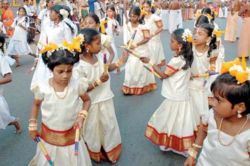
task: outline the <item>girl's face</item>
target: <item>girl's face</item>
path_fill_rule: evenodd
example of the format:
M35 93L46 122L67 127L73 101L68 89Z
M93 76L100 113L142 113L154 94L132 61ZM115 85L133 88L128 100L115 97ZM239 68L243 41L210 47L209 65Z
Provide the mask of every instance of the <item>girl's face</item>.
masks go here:
M56 82L64 85L68 85L68 84L70 80L71 79L73 66L71 65L70 65L63 64L59 65L55 67L54 66L53 73L53 78Z
M52 10L50 12L50 17L51 21L55 21L59 16L59 15L56 11Z
M99 53L101 49L101 39L100 35L98 35L94 37L92 42L86 46L90 53L95 54Z
M170 43L170 47L172 51L177 52L180 50L181 44L178 43L178 42L172 34L171 36Z
M143 4L143 9L148 13L150 13L151 9L151 7L146 3Z
M196 45L201 45L209 43L211 39L208 35L207 32L207 30L203 28L198 28L200 27L196 28L195 27L193 38L193 44Z
M114 18L115 14L115 12L113 10L109 9L107 11L107 16L110 18Z
M217 92L215 92L213 97L210 100L210 104L212 107L216 115L217 115L222 118L228 118L236 115L238 110L237 111L237 107L235 104L234 108L231 103L225 98L220 96Z
M130 21L133 23L137 23L139 20L139 16L132 13L130 15Z
M54 5L54 1L52 0L50 0L47 5L48 8L50 8Z
M96 23L92 17L86 17L84 21L85 24L85 28L90 28L97 29L99 26L99 24L96 24Z
M26 11L25 10L21 8L21 9L18 10L18 15L21 16L25 16L26 15Z

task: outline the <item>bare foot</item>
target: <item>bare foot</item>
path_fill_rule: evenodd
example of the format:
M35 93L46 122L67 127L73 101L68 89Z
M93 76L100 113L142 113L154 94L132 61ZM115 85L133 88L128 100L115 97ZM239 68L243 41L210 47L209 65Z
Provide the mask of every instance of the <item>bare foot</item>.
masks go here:
M16 64L16 68L20 67L21 65L20 64Z
M16 134L21 134L22 130L22 129L19 118L16 118L15 121L12 122L16 129Z

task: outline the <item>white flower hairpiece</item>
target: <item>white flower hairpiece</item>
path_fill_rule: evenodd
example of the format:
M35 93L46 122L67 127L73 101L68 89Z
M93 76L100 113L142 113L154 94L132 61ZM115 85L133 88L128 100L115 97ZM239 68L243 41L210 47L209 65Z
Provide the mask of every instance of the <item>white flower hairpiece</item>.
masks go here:
M182 37L183 41L191 43L192 41L192 33L189 29L185 29L183 34Z
M67 10L63 9L60 9L59 12L61 16L62 14L63 18L67 18L69 14Z

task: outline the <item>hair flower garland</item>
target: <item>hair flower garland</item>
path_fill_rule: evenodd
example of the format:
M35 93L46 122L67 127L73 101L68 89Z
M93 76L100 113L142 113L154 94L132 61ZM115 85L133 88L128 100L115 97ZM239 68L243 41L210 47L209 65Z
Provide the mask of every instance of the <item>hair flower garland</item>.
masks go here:
M183 41L190 43L192 43L192 33L189 29L185 29L183 34L182 37Z

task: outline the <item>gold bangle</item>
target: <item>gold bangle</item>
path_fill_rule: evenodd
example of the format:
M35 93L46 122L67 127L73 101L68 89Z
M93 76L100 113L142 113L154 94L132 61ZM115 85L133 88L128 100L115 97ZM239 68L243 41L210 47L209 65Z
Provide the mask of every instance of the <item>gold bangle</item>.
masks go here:
M88 114L87 110L83 110L79 112L78 115L79 116L85 119L86 118Z
M99 79L98 79L95 81L98 86L100 86L102 83L103 82Z
M189 148L188 151L189 156L190 156L195 159L197 158L198 152L193 148Z
M31 120L30 118L28 122L33 122L37 123L37 119L35 119L31 118Z
M203 146L193 143L192 146L196 148L201 149L202 147Z

